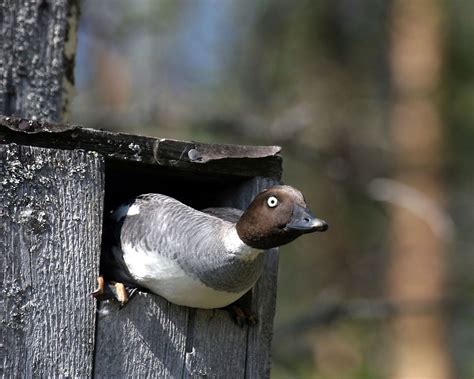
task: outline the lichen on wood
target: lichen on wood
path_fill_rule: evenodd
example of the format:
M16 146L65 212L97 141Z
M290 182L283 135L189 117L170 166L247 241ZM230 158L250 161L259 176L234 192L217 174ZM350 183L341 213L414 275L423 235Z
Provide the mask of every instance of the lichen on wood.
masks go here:
M95 152L55 150L10 144L0 146L0 252L0 274L2 307L0 309L2 332L0 343L3 347L0 363L2 374L8 377L91 377L94 351L95 303L90 296L98 269L101 235L101 223L103 207L103 159Z
M1 15L0 30L1 35L0 56L0 114L18 116L38 120L58 121L62 120L68 104L74 81L74 66L77 22L79 11L78 0L57 0L53 1L43 0L39 1L33 0L24 1L0 0L0 11Z

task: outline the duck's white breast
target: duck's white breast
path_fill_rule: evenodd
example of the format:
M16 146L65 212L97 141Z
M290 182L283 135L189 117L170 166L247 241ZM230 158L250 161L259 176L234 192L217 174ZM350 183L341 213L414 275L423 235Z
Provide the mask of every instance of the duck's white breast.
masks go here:
M224 307L235 301L248 291L251 287L236 293L223 291L219 291L205 285L199 280L187 274L174 260L154 252L150 252L138 247L125 244L122 248L124 260L130 273L139 284L175 304L198 308L203 308L207 309Z

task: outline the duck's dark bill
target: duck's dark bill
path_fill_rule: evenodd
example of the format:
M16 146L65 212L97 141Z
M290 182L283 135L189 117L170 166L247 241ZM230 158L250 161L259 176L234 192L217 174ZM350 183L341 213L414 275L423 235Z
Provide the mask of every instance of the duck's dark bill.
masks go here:
M293 211L292 217L290 221L286 226L287 228L300 231L300 232L307 233L315 231L325 231L328 229L328 225L326 222L315 217L309 209L295 204Z

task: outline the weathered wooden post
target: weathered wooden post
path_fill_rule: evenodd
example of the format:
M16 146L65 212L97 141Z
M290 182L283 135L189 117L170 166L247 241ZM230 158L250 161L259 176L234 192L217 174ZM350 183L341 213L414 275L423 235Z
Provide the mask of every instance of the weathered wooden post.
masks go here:
M201 144L111 133L52 123L60 122L68 101L67 91L73 86L73 67L78 0L0 0L0 156L0 310L1 320L0 351L1 377L200 377L269 377L270 349L276 290L277 251L267 253L266 270L253 291L251 300L260 322L256 327L239 328L223 310L204 311L175 306L156 296L139 293L123 311L111 305L99 309L91 295L98 272L103 215L118 203L141 193L158 192L170 195L196 208L225 205L244 208L259 190L278 181L282 172L278 147L254 147Z
M270 350L276 291L277 251L266 254L266 270L253 291L252 305L260 321L258 326L239 328L223 310L198 310L172 305L160 297L148 294L138 294L122 311L112 304L103 305L96 314L95 300L90 296L98 270L102 215L118 203L141 193L154 192L165 193L197 208L225 205L244 208L259 190L278 181L281 174L281 160L278 147L258 147L203 144L119 134L64 125L57 125L2 116L0 120L0 188L2 271L2 343L6 353L3 357L3 373L7 375L126 377L152 376L157 377L269 377Z
M93 368L95 307L87 294L94 283L93 277L97 271L101 232L101 219L103 195L103 159L97 153L75 150L48 149L10 143L0 145L0 198L1 304L2 376L11 377L90 376Z
M94 337L95 305L88 300L89 274L96 272L98 249L100 245L103 186L103 160L98 154L75 150L48 149L7 143L0 146L0 202L1 300L1 354L0 358L2 375L23 377L40 376L89 376L93 368ZM67 93L73 84L73 68L75 49L75 33L78 11L77 0L39 1L0 0L0 114L59 122L68 102ZM17 126L27 130L30 124L26 121Z

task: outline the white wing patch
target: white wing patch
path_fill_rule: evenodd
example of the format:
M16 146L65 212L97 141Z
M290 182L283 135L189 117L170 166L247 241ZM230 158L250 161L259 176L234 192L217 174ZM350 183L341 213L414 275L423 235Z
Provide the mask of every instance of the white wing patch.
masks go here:
M113 213L111 217L117 222L126 216L130 216L137 215L140 213L140 209L139 205L135 204L130 205L124 204L120 206L113 212Z
M127 215L127 216L138 215L140 213L140 209L139 205L135 204L133 204L128 208Z
M122 247L124 260L131 274L139 284L175 304L198 308L203 308L207 309L223 307L230 304L239 298L248 291L251 287L237 293L223 291L219 291L205 285L200 281L188 275L174 260L160 255L155 252L150 252L138 247L127 244Z

